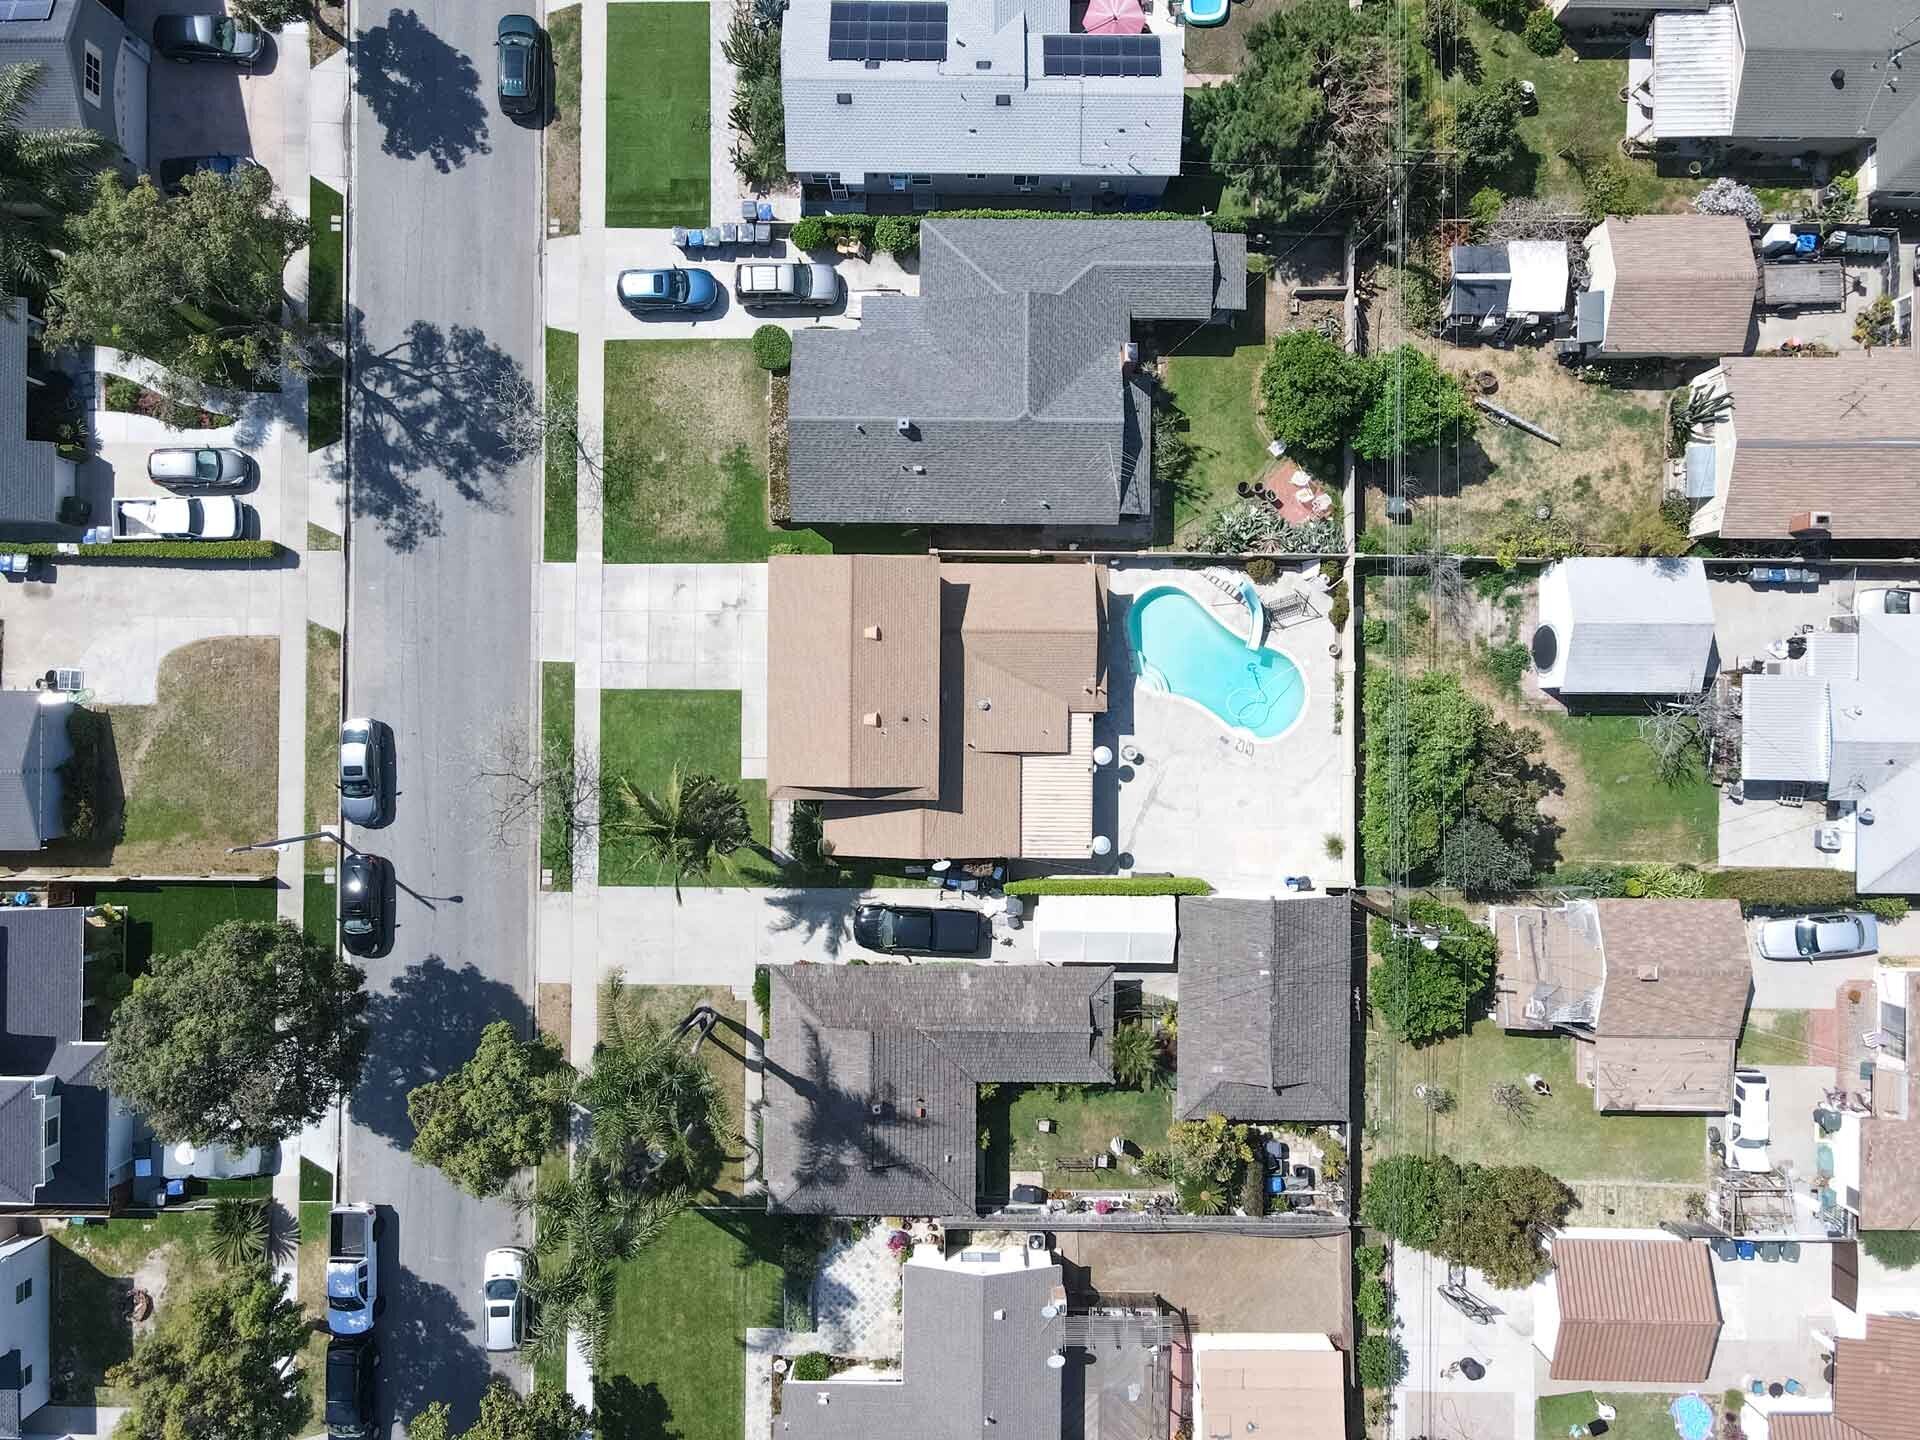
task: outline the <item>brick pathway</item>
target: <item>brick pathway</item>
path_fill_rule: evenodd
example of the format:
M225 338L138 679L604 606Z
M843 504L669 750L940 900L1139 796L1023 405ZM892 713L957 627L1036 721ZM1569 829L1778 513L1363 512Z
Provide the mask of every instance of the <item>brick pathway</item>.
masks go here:
M887 1248L888 1229L875 1225L861 1240L835 1244L824 1258L812 1286L816 1324L831 1354L869 1358L900 1357L903 1346L902 1314L894 1302L902 1287L901 1264Z

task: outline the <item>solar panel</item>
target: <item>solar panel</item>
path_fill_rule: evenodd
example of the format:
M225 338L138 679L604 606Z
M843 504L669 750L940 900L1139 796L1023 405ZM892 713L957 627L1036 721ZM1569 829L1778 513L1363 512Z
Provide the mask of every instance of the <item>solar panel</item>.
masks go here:
M44 21L51 18L56 0L0 0L0 22L15 21Z
M944 61L947 55L948 7L946 3L903 3L899 0L837 0L830 6L829 58L833 60L873 61Z
M1057 77L1110 77L1158 76L1162 73L1161 52L1158 37L1149 34L1129 35L1068 34L1043 36L1043 74Z

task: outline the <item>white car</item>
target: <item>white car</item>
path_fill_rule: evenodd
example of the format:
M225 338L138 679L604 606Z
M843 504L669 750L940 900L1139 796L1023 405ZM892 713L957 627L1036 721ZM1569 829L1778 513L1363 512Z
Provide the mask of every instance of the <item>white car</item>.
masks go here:
M483 1264L483 1306L485 1313L485 1348L490 1352L518 1350L527 1338L527 1302L525 1292L527 1253L524 1249L509 1247L487 1251Z
M1910 615L1915 613L1914 602L1920 591L1909 589L1876 588L1858 591L1854 607L1856 616L1871 614Z
M1730 1115L1727 1142L1728 1165L1735 1169L1751 1172L1765 1172L1773 1169L1767 1148L1770 1141L1770 1083L1761 1071L1740 1069L1735 1072L1733 1109Z
M1762 959L1815 961L1840 957L1876 954L1878 948L1877 917L1865 912L1838 912L1772 920L1761 925L1757 939L1757 949Z

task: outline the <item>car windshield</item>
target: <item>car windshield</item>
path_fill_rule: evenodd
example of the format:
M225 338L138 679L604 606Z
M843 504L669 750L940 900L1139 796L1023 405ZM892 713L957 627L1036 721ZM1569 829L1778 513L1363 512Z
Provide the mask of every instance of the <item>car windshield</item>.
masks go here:
M370 795L372 791L363 766L351 763L343 763L342 770L341 790L346 795L358 798Z
M1747 1138L1739 1138L1734 1143L1737 1148L1752 1150L1765 1149L1765 1142L1759 1139Z
M796 266L795 271L794 292L797 297L804 298L811 297L812 271L808 266Z
M1901 590L1887 592L1885 609L1886 613L1906 615L1911 613L1911 605L1913 592Z
M343 923L343 929L345 933L358 936L372 933L374 927L370 920L362 917L347 917Z
M509 1277L497 1277L486 1282L485 1295L488 1300L499 1300L510 1301L516 1296L518 1288L517 1283Z
M205 481L213 481L219 477L219 461L217 453L209 448L195 451L195 468L196 478Z
M335 1295L329 1297L329 1308L334 1311L347 1312L357 1312L365 1308L361 1299L356 1296L347 1296Z
M675 270L667 278L667 295L675 302L684 302L689 294L689 278L684 271Z
M1808 955L1815 953L1818 947L1818 928L1812 919L1803 919L1796 923L1795 932L1796 947L1801 954Z
M516 96L525 93L528 52L524 41L518 37L509 37L502 45L501 83L503 91Z
M213 31L213 40L215 45L222 50L233 50L236 45L237 30L233 20L222 17L215 20Z

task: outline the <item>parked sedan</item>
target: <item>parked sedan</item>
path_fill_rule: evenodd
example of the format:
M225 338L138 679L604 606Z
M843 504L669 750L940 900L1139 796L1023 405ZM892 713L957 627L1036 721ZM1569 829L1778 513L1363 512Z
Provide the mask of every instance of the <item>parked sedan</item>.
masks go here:
M363 826L378 827L388 820L385 792L389 767L385 728L374 721L362 718L349 720L341 728L339 754L339 786L343 819Z
M983 916L976 910L960 908L940 909L869 903L857 907L853 922L854 938L865 948L891 954L973 955L979 951L984 941Z
M1860 912L1845 912L1778 919L1761 925L1757 943L1760 957L1772 960L1817 960L1877 953L1878 948L1877 919L1871 914Z
M507 1351L519 1349L525 1341L527 1333L527 1299L525 1289L528 1252L514 1246L488 1251L483 1262L483 1305L485 1312L485 1348L489 1351Z
M1874 614L1909 615L1916 613L1913 602L1920 591L1909 589L1875 588L1858 591L1854 605L1856 615Z
M163 447L150 452L148 467L149 479L174 489L194 488L236 488L246 484L253 474L253 462L242 451L229 447Z
M1750 1172L1765 1172L1773 1169L1767 1148L1770 1141L1770 1083L1761 1071L1740 1068L1735 1073L1733 1109L1729 1118L1728 1162L1732 1168Z
M328 1342L325 1366L325 1420L328 1436L335 1440L357 1440L372 1435L376 1421L376 1380L381 1361L376 1339L370 1335L351 1337L335 1337Z
M162 161L158 169L158 179L163 189L177 193L184 189L184 183L188 176L199 173L208 173L230 178L239 177L251 171L265 169L258 161L248 156L225 154L212 154L199 156L177 157Z
M502 113L511 117L538 116L543 109L545 67L542 31L533 18L523 14L508 14L500 20L497 31L497 94Z
M630 269L621 272L616 281L616 295L622 305L638 315L700 312L712 308L718 301L721 290L711 273L702 269L674 267L666 269Z
M339 872L339 887L342 943L347 950L357 955L375 955L385 950L388 934L387 883L391 868L386 858L357 851L349 851L341 861Z
M267 42L262 32L225 15L201 14L197 15L162 15L154 21L153 44L163 57L182 63L199 62L227 63L245 67L256 65L266 54Z

